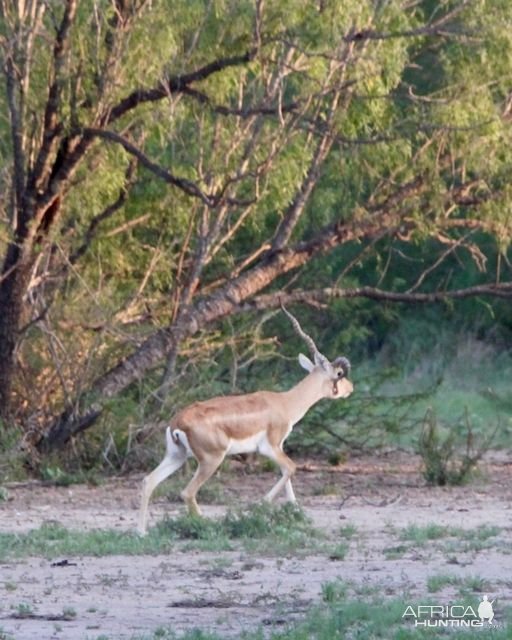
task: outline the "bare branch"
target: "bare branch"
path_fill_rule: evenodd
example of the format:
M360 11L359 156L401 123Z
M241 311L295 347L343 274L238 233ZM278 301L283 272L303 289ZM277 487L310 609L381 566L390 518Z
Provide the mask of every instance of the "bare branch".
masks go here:
M478 247L474 244L467 242L468 238L474 233L474 229L458 239L454 240L439 233L434 234L436 239L443 244L449 245L446 251L442 252L436 260L427 268L422 272L416 281L405 293L412 293L418 289L429 275L441 264L444 262L447 257L453 253L460 247L466 248L469 251L481 272L485 271L486 258Z
M333 142L332 129L332 123L339 104L344 86L342 81L345 68L351 57L353 46L349 46L345 48L341 62L330 70L332 74L340 74L331 98L325 122L325 129L317 144L305 176L276 231L272 244L272 250L278 250L285 246L289 240L319 179L321 167L327 157Z
M320 168L324 161L327 155L331 145L328 134L319 140L305 177L296 193L294 198L288 207L284 216L276 231L272 244L272 249L277 250L286 245L289 240L298 221L302 214L312 192L318 181L320 173Z
M3 51L3 69L6 79L6 91L7 103L10 119L10 130L12 142L14 171L12 173L12 184L11 203L9 213L10 221L14 228L22 217L20 211L24 195L27 166L29 161L27 146L27 133L25 129L26 109L26 98L29 91L31 66L33 58L33 48L35 36L45 10L45 4L36 2L18 4L1 1L0 6L0 18L8 27L9 35L0 39ZM21 219L22 225L26 222Z
M208 206L214 206L216 203L216 198L204 192L193 182L185 178L176 177L160 165L151 160L147 155L136 146L121 135L114 131L95 128L83 128L82 133L88 137L98 137L119 144L129 153L138 159L141 165L169 184L177 187L192 197L198 198Z
M63 84L62 72L69 43L70 31L75 18L77 6L77 0L67 0L62 20L57 32L53 48L53 62L52 77L45 110L43 136L42 144L29 179L28 188L37 187L44 175L49 170L48 161L58 135L62 131L62 126L58 121L57 116L60 103Z
M210 97L206 94L190 87L185 87L182 92L186 95L196 99L199 103L207 106L215 113L226 116L234 116L244 118L248 118L255 115L280 116L280 114L294 112L299 108L300 103L296 101L282 105L274 106L261 105L242 108L238 108L228 107L224 105L218 105L213 103Z
M444 302L450 300L481 296L504 298L512 298L512 282L504 283L488 283L460 289L430 292L431 293L413 293L388 291L373 287L359 287L346 289L334 287L328 287L320 289L306 290L296 290L290 293L276 292L258 296L246 301L238 307L238 312L275 309L285 304L303 303L316 305L321 302L337 299L366 298L374 300L395 303L423 304Z
M453 10L449 11L433 22L422 27L408 30L384 33L369 29L350 32L343 38L347 42L359 42L369 40L382 40L408 37L427 36L431 37L436 36L458 38L472 36L474 37L478 35L475 33L464 32L459 29L450 30L445 26L451 21L465 8L470 5L472 0L462 0Z
M141 104L157 101L161 100L175 93L182 93L192 84L206 79L212 75L230 67L242 66L254 59L258 49L254 48L239 56L219 58L187 74L170 77L159 86L151 89L139 89L133 92L123 99L106 114L102 124L107 125L117 120Z

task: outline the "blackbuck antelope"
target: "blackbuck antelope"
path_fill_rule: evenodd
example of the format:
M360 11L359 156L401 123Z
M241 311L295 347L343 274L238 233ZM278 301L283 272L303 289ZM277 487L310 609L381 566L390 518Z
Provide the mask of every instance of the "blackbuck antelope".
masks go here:
M181 494L191 514L200 514L196 499L197 491L214 473L227 455L258 452L276 462L280 467L282 476L265 496L266 501L272 501L284 487L288 501L296 502L291 482L296 467L292 460L283 452L283 444L293 427L315 403L324 398L335 399L346 398L353 392L353 385L346 377L350 371L350 364L347 358L339 357L332 362L319 352L312 338L303 331L297 319L283 307L295 330L305 341L311 352L313 361L301 353L298 358L301 365L309 374L292 388L284 392L262 391L244 395L220 397L195 403L179 411L172 419L166 430L166 454L159 466L143 479L138 531L142 534L146 533L147 513L150 498L155 488L170 475L180 468L189 457L195 457L198 463L196 473Z

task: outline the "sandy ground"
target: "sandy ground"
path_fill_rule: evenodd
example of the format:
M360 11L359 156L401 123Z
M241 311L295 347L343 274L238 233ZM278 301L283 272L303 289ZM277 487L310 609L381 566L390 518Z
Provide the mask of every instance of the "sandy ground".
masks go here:
M344 560L335 560L324 554L304 556L248 553L244 551L216 553L177 551L167 555L62 558L67 562L57 566L42 558L26 558L0 565L0 636L22 640L60 638L67 640L149 638L159 628L172 628L177 632L197 627L218 632L227 638L261 625L269 631L298 618L321 600L322 584L339 579L350 583L351 597L360 598L374 591L396 598L413 599L439 604L456 597L457 591L449 585L441 593L429 593L426 582L431 575L470 577L500 603L512 605L512 456L491 453L482 466L482 478L465 487L427 488L419 472L419 459L395 453L374 458L356 458L335 468L315 463L303 463L294 483L300 502L315 524L334 543L341 540L339 528L351 524L357 529ZM135 527L140 477L114 479L99 487L81 486L59 488L30 483L9 485L9 499L0 504L0 532L25 532L52 519L71 529L113 528L128 531ZM205 516L219 516L227 505L248 504L273 484L269 473L247 474L242 465L236 466L215 482L223 488L219 504L204 506ZM466 529L468 533L483 525L499 527L499 533L482 550L460 539L431 541L419 547L410 542L400 550L400 530L412 524L420 526L433 523ZM151 522L181 513L184 507L162 495L151 503ZM29 617L19 618L21 603L28 605ZM67 608L77 614L68 621L62 612ZM475 592L476 604L482 594Z

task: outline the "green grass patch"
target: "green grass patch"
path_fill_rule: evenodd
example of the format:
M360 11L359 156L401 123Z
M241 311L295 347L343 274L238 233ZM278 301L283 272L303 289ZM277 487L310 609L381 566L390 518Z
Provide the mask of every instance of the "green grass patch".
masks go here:
M357 533L357 529L353 524L348 524L338 528L336 542L333 546L326 546L322 549L328 556L331 560L338 561L343 560L346 556L349 550L349 546L348 541L352 539ZM338 537L342 539L338 541Z
M89 484L95 486L101 484L101 478L95 470L84 471L82 470L71 472L65 470L57 464L47 464L40 470L41 478L45 484L64 487L70 486L76 484Z
M489 592L492 588L490 583L484 578L480 576L466 576L461 582L461 586L459 591L462 595L466 595L472 593L477 593L481 594Z
M15 610L15 614L14 615L17 619L21 619L30 618L35 614L31 605L27 603L23 602L19 603Z
M458 576L440 574L442 575L433 575L428 577L426 585L429 593L436 593L442 590L448 586L460 585L463 579Z
M486 525L482 525L476 528L467 530L463 530L463 538L468 541L474 540L479 541L486 541L491 538L498 536L501 532L501 527Z
M306 533L313 533L312 522L298 506L288 503L277 508L267 503L254 505L249 511L228 512L221 522L223 527L230 538L267 538L270 532L276 537L285 537L296 530Z
M481 594L486 593L492 590L492 585L486 579L479 576L457 576L449 574L431 575L427 580L427 588L430 593L436 593L449 586L454 586L458 587L457 592L463 597L467 598L473 594Z
M66 556L78 556L82 555L97 556L113 555L117 554L130 555L163 553L168 551L172 546L173 541L156 531L152 531L149 535L143 538L134 533L109 530L96 530L88 531L67 529L58 523L50 522L44 524L39 528L20 534L4 533L0 534L0 560L4 561L9 559L30 556L40 556L50 559Z
M341 580L324 585L322 590L323 600L322 605L311 609L303 621L293 623L281 629L271 631L267 628L254 631L246 631L232 640L263 640L267 638L274 640L330 640L339 639L362 640L433 640L449 638L453 640L474 640L475 636L480 640L509 640L510 633L507 627L511 620L510 610L501 610L496 619L496 624L493 628L487 627L475 629L415 628L410 620L402 617L408 604L414 607L419 603L410 602L406 597L383 602L380 597L369 599L347 600L348 585ZM212 632L194 630L180 635L164 628L160 628L151 635L134 636L131 640L224 640L225 636ZM479 601L474 597L465 601L476 610Z
M347 582L340 579L333 582L325 583L327 584L322 585L322 598L324 602L329 603L333 603L342 601L346 600L351 585Z
M473 553L499 546L503 546L504 542L496 539L501 533L501 529L495 526L485 525L470 529L465 529L457 527L451 527L433 523L423 526L411 525L398 532L402 544L388 547L384 551L385 559L394 559L398 558L411 549L418 549L430 543L445 554L453 556L458 553Z
M455 545L459 550L478 550L481 548L486 548L492 543L491 538L494 538L501 533L501 528L494 526L484 525L471 529L465 529L457 527L452 527L431 523L423 526L411 525L401 530L399 534L400 539L404 541L409 541L419 545L425 544L430 541L435 541L445 539L456 538ZM450 547L454 546L452 541L450 541ZM460 545L464 545L464 549L460 549Z
M240 541L247 550L267 550L271 548L277 553L290 550L310 549L322 535L314 529L311 522L300 508L290 503L277 507L263 502L245 510L228 511L223 518L214 520L186 515L176 519L166 519L156 526L158 530L177 540L196 541L195 547L211 550L223 544L229 547L234 541ZM266 544L272 539L272 545Z
M355 525L351 524L347 524L339 528L339 534L342 538L349 539L350 539L355 536L357 532L357 528Z
M330 550L328 554L330 559L334 561L339 561L344 560L349 550L349 546L346 542L342 542L333 546Z
M400 533L400 539L413 542L419 545L433 540L437 540L451 536L458 536L463 531L450 527L432 523L424 526L411 525L403 529Z
M322 535L312 527L311 522L299 508L290 504L279 507L263 504L244 511L240 510L229 512L221 519L213 519L185 516L174 519L165 519L150 530L144 538L135 533L110 530L70 530L55 522L44 523L40 528L21 534L0 533L0 561L27 556L42 556L49 559L65 556L137 555L166 553L172 548L193 548L216 551L231 550L238 540L244 548L253 548L255 544L260 548L281 552L286 550L311 548Z
M445 545L445 551L448 553L456 553L454 552L465 553L477 552L498 546L503 547L503 542L495 539L501 532L501 528L485 525L483 525L475 529L469 530L464 530L462 534L455 539L448 540Z
M410 548L410 546L405 544L398 544L400 545L395 545L387 547L382 550L386 560L392 560L402 558L405 554Z

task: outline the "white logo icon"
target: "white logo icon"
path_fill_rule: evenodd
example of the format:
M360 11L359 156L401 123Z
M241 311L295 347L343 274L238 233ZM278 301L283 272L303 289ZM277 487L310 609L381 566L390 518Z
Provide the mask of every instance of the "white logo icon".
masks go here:
M478 607L478 615L483 623L486 618L489 624L493 624L492 621L494 617L493 605L494 601L489 601L487 595L484 595L483 598Z

